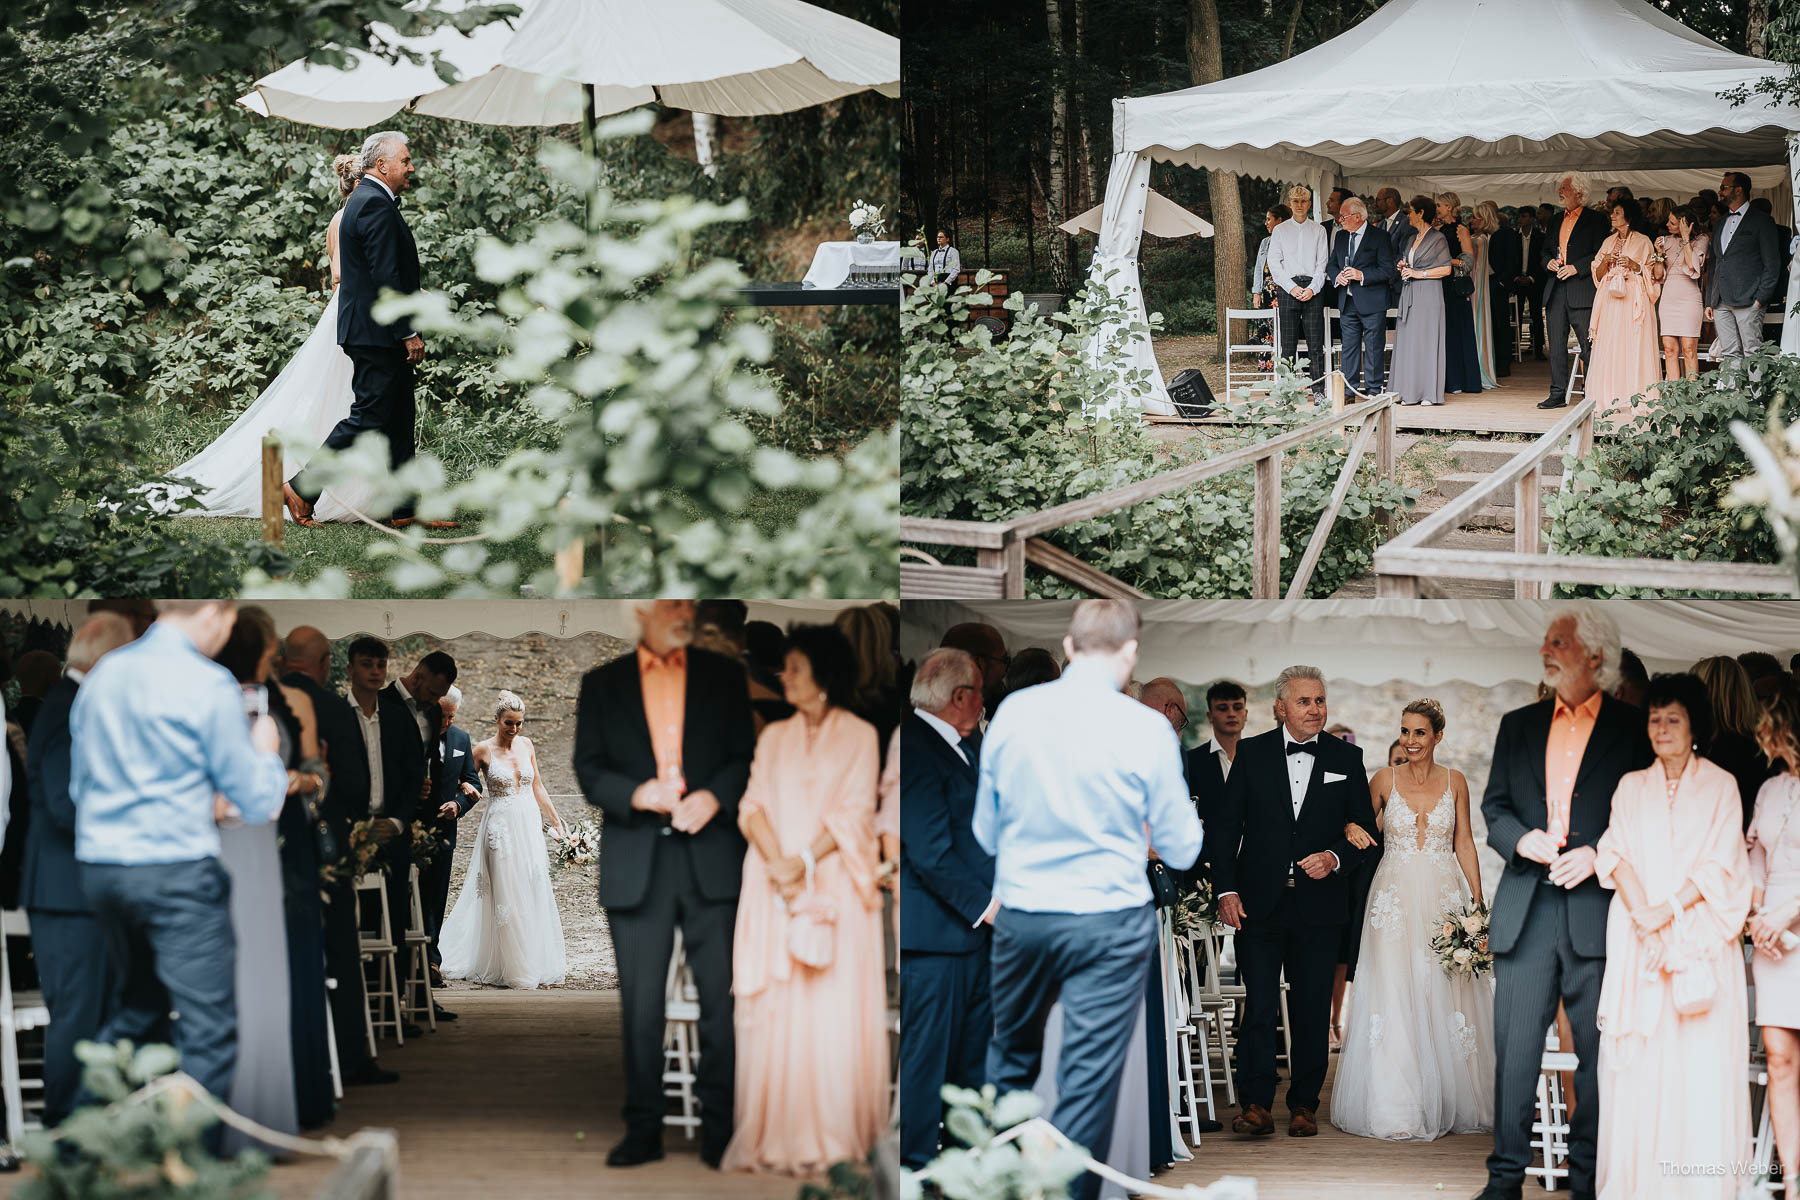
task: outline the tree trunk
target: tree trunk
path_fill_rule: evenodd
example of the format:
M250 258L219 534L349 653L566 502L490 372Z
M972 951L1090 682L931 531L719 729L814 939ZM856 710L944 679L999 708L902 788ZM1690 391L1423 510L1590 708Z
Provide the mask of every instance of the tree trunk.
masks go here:
M1293 47L1302 10L1303 0L1294 0L1282 55L1283 61L1291 56Z
M1069 237L1056 227L1067 219L1066 200L1068 189L1068 96L1069 74L1064 43L1063 0L1046 0L1048 31L1054 67L1051 88L1052 103L1049 153L1047 162L1048 176L1045 188L1048 248L1053 292L1070 295L1071 268Z
M717 118L714 114L692 113L693 127L697 162L709 178L717 176L717 164L715 158L715 143L717 135Z
M1747 24L1747 48L1750 55L1761 58L1767 58L1767 28L1769 16L1769 0L1750 0Z
M1084 83L1075 89L1076 121L1080 138L1083 193L1077 207L1084 209L1100 202L1094 130L1093 103L1084 78ZM1087 63L1086 35L1089 0L1073 0L1075 45L1073 61L1084 71Z
M1209 170L1207 174L1214 231L1212 242L1214 254L1215 296L1218 335L1217 352L1222 359L1230 342L1230 324L1226 314L1231 307L1245 307L1246 252L1244 224L1237 176L1227 171ZM1217 0L1189 0L1189 28L1187 54L1191 78L1195 85L1216 82L1223 78L1222 53Z

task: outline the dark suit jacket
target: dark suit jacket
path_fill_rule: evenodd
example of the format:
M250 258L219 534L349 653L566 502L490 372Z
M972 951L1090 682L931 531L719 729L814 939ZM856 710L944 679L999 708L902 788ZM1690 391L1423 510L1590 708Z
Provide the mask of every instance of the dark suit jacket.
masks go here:
M1281 899L1292 866L1312 853L1331 850L1340 860L1340 868L1318 881L1299 871L1294 895L1301 918L1311 924L1340 924L1350 918L1350 882L1354 867L1366 856L1342 836L1346 823L1354 822L1373 834L1376 829L1361 750L1328 733L1320 733L1308 787L1298 818L1293 811L1281 727L1241 741L1214 822L1207 827L1208 839L1214 843L1212 866L1215 895L1237 891L1249 921L1265 917ZM1327 784L1326 773L1343 776Z
M29 824L25 830L19 903L23 908L82 913L91 911L80 883L74 853L75 811L69 791L71 744L69 716L79 688L75 681L65 676L51 688L38 712L27 747Z
M1707 307L1746 307L1757 301L1768 303L1776 296L1784 255L1784 243L1772 217L1747 205L1728 247L1721 253L1715 253L1708 263L1704 296ZM1711 244L1716 252L1720 240L1716 229Z
M378 693L384 796L383 816L399 820L405 828L420 814L422 807L421 791L426 781L431 759L435 754L436 738L427 744L418 722L396 684L390 683Z
M1211 877L1211 864L1215 833L1215 815L1223 801L1226 779L1217 757L1215 742L1209 740L1186 753L1184 761L1185 776L1205 833L1200 857L1190 871L1177 873L1183 882L1193 886Z
M1541 297L1547 277L1546 266L1547 257L1542 250L1547 239L1543 230L1535 225L1530 234L1518 233L1521 253L1518 274L1528 277L1534 281L1533 286L1520 290L1520 294Z
M370 782L367 755L360 724L350 702L300 672L292 672L282 679L283 684L303 691L312 700L330 780L321 805L321 814L332 830L341 851L347 851L349 830L352 823L368 818Z
M474 762L471 739L467 732L451 724L443 733L444 748L448 753L441 761L434 764L438 768L434 775L436 786L427 823L437 828L440 839L446 847L455 847L457 839L457 819L448 819L437 816L435 811L445 803L454 801L457 806L457 818L465 816L478 801L479 797L466 794L461 788L464 782L472 784L479 792L481 788L480 774Z
M1597 289L1592 274L1592 263L1611 231L1608 218L1589 208L1583 208L1570 235L1566 263L1576 269L1576 274L1564 283L1546 266L1559 252L1563 214L1555 216L1546 230L1540 254L1545 276L1543 300L1547 307L1556 286L1566 287L1569 307L1591 309Z
M738 804L747 783L755 738L742 666L721 656L690 647L687 656L682 762L689 791L711 790L721 809L696 835L673 833L666 816L632 808L630 799L637 786L658 774L644 707L636 650L584 675L578 703L574 769L588 803L603 809L599 895L603 907L629 909L643 902L659 841L687 845L699 892L709 900L736 900L747 843L737 827Z
M366 175L344 205L339 231L341 278L338 290L338 343L345 346L397 347L412 335L409 324L385 325L376 322L371 309L384 287L406 294L420 290L420 272L416 245L395 201L375 178Z
M1501 720L1481 808L1488 827L1487 841L1506 863L1493 903L1490 946L1499 955L1512 951L1517 942L1532 903L1549 868L1515 854L1518 841L1526 832L1547 827L1546 750L1555 701L1551 698L1508 713ZM1647 738L1645 713L1639 708L1604 696L1575 781L1566 848L1595 847L1608 826L1614 790L1623 774L1648 766L1653 758ZM1568 908L1571 941L1576 952L1586 957L1604 956L1608 909L1612 894L1591 877L1569 893Z
M1489 239L1489 264L1494 274L1495 284L1493 291L1508 292L1511 281L1520 274L1523 261L1523 248L1521 236L1517 230L1503 224Z
M970 954L988 945L989 927L977 924L993 895L994 859L983 850L971 832L978 777L978 752L966 764L939 733L916 715L909 715L901 726L901 803L900 934L903 951Z
M1337 288L1337 307L1342 311L1355 311L1364 315L1379 316L1389 307L1390 285L1397 277L1395 252L1392 240L1379 226L1365 224L1360 231L1362 238L1354 261L1346 261L1352 236L1349 231L1338 229L1332 242L1326 273L1327 279L1334 279L1347 265L1363 271L1364 281Z

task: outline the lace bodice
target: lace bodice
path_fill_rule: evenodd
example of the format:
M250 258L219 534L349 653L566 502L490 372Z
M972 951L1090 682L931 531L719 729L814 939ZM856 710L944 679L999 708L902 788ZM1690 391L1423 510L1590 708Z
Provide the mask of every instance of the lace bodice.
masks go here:
M534 778L529 757L519 758L516 768L513 761L501 755L497 749L490 754L486 769L487 795L491 805L522 796L530 797ZM518 753L515 748L513 754L516 758Z
M1402 858L1421 854L1454 855L1455 803L1448 781L1445 790L1429 814L1424 824L1424 836L1420 837L1417 815L1394 786L1390 788L1390 794L1383 810L1384 855Z

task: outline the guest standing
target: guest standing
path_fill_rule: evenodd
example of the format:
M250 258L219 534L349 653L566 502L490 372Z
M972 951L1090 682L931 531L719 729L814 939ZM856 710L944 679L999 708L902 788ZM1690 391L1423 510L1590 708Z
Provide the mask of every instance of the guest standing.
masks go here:
M1398 270L1402 283L1399 300L1391 390L1398 394L1402 405L1440 405L1444 403L1446 356L1444 279L1451 273L1451 254L1443 234L1430 226L1436 203L1422 195L1413 197L1408 208L1411 237L1402 254Z
M1522 270L1524 244L1519 231L1512 226L1493 202L1484 200L1476 209L1490 236L1486 246L1491 270L1486 282L1492 325L1492 373L1496 379L1509 377L1519 341L1512 302L1514 285Z
M76 814L70 790L71 754L70 716L82 682L102 657L133 640L131 623L116 613L92 613L70 641L63 677L50 688L36 717L28 747L30 820L24 848L20 903L28 912L41 988L51 1020L45 1034L43 1123L54 1129L72 1110L83 1070L73 1051L78 1041L94 1040L108 1013L115 979L102 930L83 890L75 855Z
M76 814L76 851L85 890L108 945L120 1000L95 1040L150 1042L171 1034L185 1072L220 1100L230 1097L238 1054L237 946L229 903L232 882L220 861L220 819L261 826L275 820L284 802L288 783L275 724L268 716L247 719L244 698L228 670L209 660L227 641L236 618L234 602L165 600L151 630L135 643L108 654L85 679L72 708L71 794Z
M1219 680L1209 687L1205 695L1211 738L1185 755L1185 779L1204 832L1221 802L1247 718L1247 694L1242 685L1230 680ZM1210 879L1211 845L1203 845L1201 856L1190 871L1184 874L1184 881L1190 888Z
M1591 186L1585 173L1569 172L1559 179L1558 194L1565 208L1562 218L1547 224L1544 301L1551 367L1551 387L1548 397L1537 405L1541 410L1565 407L1571 374L1568 350L1568 337L1573 330L1583 363L1592 363L1588 329L1596 292L1591 267L1607 235L1607 219L1585 207Z
M1772 695L1756 730L1761 751L1780 766L1780 773L1763 785L1758 794L1750 835L1749 859L1753 882L1752 915L1747 929L1757 949L1752 960L1756 1001L1755 1021L1762 1030L1770 1077L1767 1097L1776 1145L1782 1164L1800 1163L1800 954L1781 944L1800 918L1800 821L1793 820L1795 809L1800 807L1800 690L1787 681Z
M1441 285L1445 311L1445 365L1444 392L1478 394L1484 386L1476 339L1476 326L1471 304L1472 294L1463 294L1458 288L1472 285L1475 262L1474 244L1469 231L1458 219L1459 198L1455 192L1443 192L1435 197L1435 226L1445 239L1453 268Z
M1653 395L1658 378L1656 313L1657 289L1649 274L1649 262L1654 248L1648 236L1637 227L1639 209L1633 200L1619 200L1608 210L1612 233L1590 267L1597 288L1592 310L1593 357L1585 384L1586 393L1597 400L1596 415L1625 421L1647 411L1646 391Z
M783 691L798 715L770 725L759 740L737 822L748 842L732 949L737 1057L734 1130L722 1168L802 1175L821 1173L838 1161L863 1161L888 1122L888 1059L877 840L874 827L880 748L874 727L847 709L856 676L856 659L844 634L829 626L799 626L790 631Z
M926 656L914 677L910 698L915 709L900 727L902 760L900 816L901 996L901 1162L911 1169L923 1168L937 1153L942 1112L941 1090L945 1082L977 1090L985 1080L985 1056L994 1029L988 963L994 911L992 857L975 840L972 827L978 777L978 747L973 738L982 710L981 671L965 651L942 647Z
M1709 759L1732 775L1738 786L1742 808L1742 821L1745 831L1749 830L1759 789L1776 771L1757 744L1757 729L1763 709L1750 684L1749 676L1735 659L1721 655L1700 660L1690 669L1706 686L1713 716L1714 730Z
M1705 308L1700 285L1705 276L1710 239L1704 216L1693 206L1673 208L1662 227L1666 232L1658 241L1662 262L1653 268L1653 276L1662 284L1657 314L1661 337L1665 379L1698 378L1698 349Z
M1748 1014L1740 936L1752 898L1751 872L1741 831L1741 807L1733 778L1704 757L1711 730L1705 687L1696 677L1684 674L1655 676L1646 695L1649 737L1657 762L1622 777L1613 796L1611 819L1599 842L1594 871L1602 886L1614 890L1607 921L1607 965L1597 1013L1601 1032L1597 1195L1605 1200L1735 1198L1740 1183L1732 1167L1750 1160L1751 1122L1743 1064L1748 1061Z
M420 873L420 887L425 930L429 938L428 959L438 987L442 985L440 940L446 912L459 823L481 799L482 777L469 733L455 724L462 700L461 690L452 684L439 702L441 720L431 774L432 800L423 811L423 824L434 833L437 843L433 857ZM434 1002L436 1020L457 1020L458 1014L443 1009Z
M1707 318L1714 321L1718 336L1718 353L1723 357L1737 357L1755 351L1761 345L1764 312L1781 279L1782 248L1779 233L1771 217L1749 205L1750 179L1742 172L1729 172L1722 178L1720 196L1729 211L1716 222L1718 248L1712 272L1707 275L1704 292Z
M1273 231L1277 226L1291 218L1292 213L1287 205L1278 203L1265 212L1264 223L1266 234L1259 244L1251 270L1249 292L1254 307L1273 307L1275 294L1268 270L1268 259L1272 243Z
M1493 239L1503 231L1497 208L1491 201L1483 201L1476 208L1471 227L1474 257L1472 276L1474 287L1471 304L1479 363L1484 388L1498 388L1498 378L1509 373L1507 362L1512 351L1504 333L1511 327L1502 308L1504 293L1496 284L1492 250Z
M995 1031L988 1057L988 1079L1003 1093L1028 1088L1038 1074L1048 1012L1059 997L1067 1014L1051 1122L1079 1146L1103 1155L1110 1142L1119 1084L1156 943L1156 918L1143 863L1151 847L1175 870L1190 869L1200 850L1201 831L1187 796L1177 739L1166 720L1121 694L1137 660L1139 615L1125 600L1087 600L1077 606L1063 644L1070 665L1060 679L1011 695L984 738L973 830L977 841L996 858L995 889L1002 906L995 920L992 978ZM1070 1186L1074 1200L1093 1200L1101 1181L1087 1174Z
M1330 245L1322 226L1310 219L1311 191L1303 185L1290 187L1287 198L1294 217L1274 228L1267 268L1280 292L1278 313L1279 343L1282 356L1298 364L1300 340L1305 340L1309 361L1305 374L1316 397L1324 397L1325 338L1323 293Z
M1347 382L1367 395L1381 393L1385 377L1386 319L1390 286L1395 278L1396 254L1386 231L1369 223L1365 204L1357 197L1345 199L1339 209L1339 228L1326 272L1338 289L1342 334L1342 371Z
M1509 280L1508 287L1518 298L1521 318L1529 322L1532 353L1536 361L1545 361L1545 341L1543 295L1547 280L1543 267L1546 232L1539 223L1536 210L1528 206L1521 206L1517 216L1519 247L1519 259L1515 277Z
M928 264L927 281L941 285L953 291L962 269L959 251L951 243L951 237L947 230L939 229L936 234L936 246L931 252Z

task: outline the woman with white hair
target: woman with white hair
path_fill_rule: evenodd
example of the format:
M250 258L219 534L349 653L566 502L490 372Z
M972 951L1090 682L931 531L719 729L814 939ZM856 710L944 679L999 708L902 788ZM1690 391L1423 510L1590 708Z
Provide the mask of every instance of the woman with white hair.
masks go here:
M439 936L443 976L522 990L563 983L567 967L561 922L550 880L544 824L565 837L564 823L551 803L537 765L533 742L522 734L525 704L514 692L501 691L494 710L496 735L473 746L474 760L483 777L487 800L462 890Z

